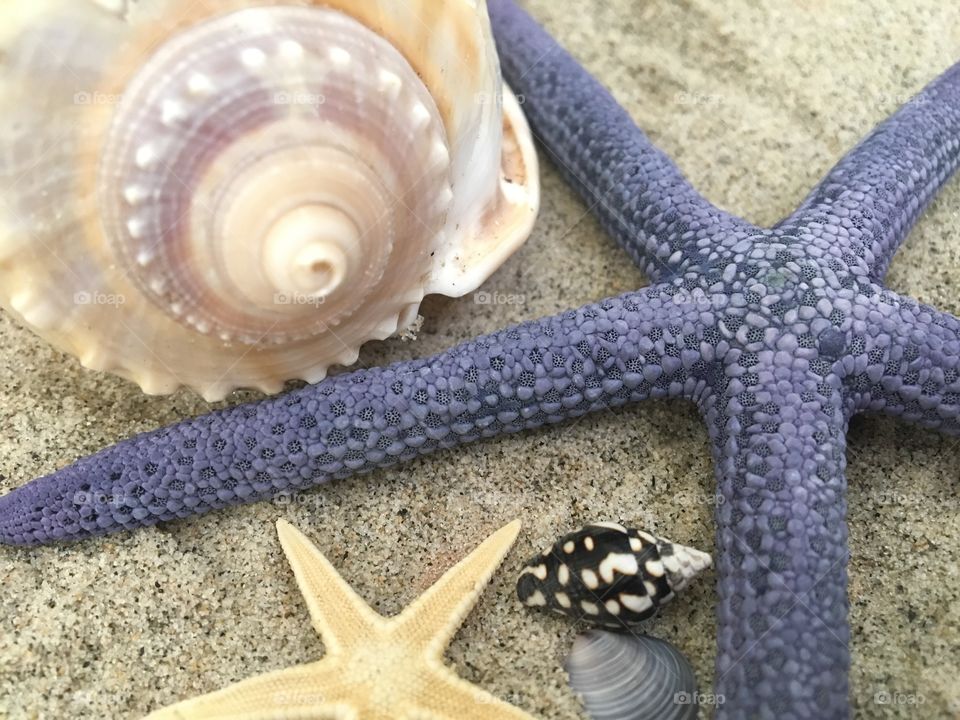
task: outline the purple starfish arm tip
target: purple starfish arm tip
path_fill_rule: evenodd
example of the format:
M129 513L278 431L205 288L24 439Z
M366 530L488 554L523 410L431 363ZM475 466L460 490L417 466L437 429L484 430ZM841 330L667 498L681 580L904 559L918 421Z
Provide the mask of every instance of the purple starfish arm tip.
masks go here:
M539 28L532 30L530 18L512 3L492 1L489 6L505 78L524 98L524 110L538 138L564 177L575 187L608 231L652 281L667 281L694 267L703 273L714 264L716 248L735 244L761 230L713 206L694 189L671 160L651 142L605 88Z
M700 309L655 289L633 293L479 338L430 358L337 376L285 396L223 410L127 440L6 495L0 499L0 542L27 545L79 538L150 525L235 504L249 502L388 465L457 444L560 421L594 410L650 397L691 396L704 381L690 370L699 358Z
M0 543L29 544L85 537L182 517L369 470L464 442L556 422L601 408L652 397L685 397L697 403L709 428L722 502L717 509L719 646L715 690L726 697L717 717L836 718L847 716L847 650L845 433L853 413L878 410L947 432L960 431L960 321L884 289L877 282L920 211L957 167L960 72L952 68L924 92L931 102L908 104L846 156L795 214L771 230L759 229L708 204L630 120L612 97L511 0L489 0L506 78L522 96L533 128L557 163L625 249L658 284L650 288L476 339L431 358L338 376L289 395L222 411L128 440L0 498Z
M819 228L819 243L825 249L839 249L844 265L881 282L894 255L916 221L960 163L960 64L948 70L909 101L896 113L878 126L838 163L808 196L796 212L779 225L784 228Z

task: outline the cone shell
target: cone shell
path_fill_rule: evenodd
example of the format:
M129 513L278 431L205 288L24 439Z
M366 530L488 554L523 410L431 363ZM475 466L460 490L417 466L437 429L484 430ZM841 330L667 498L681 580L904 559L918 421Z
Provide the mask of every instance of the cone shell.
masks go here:
M517 591L519 599L527 606L545 608L594 625L622 629L637 625L653 616L697 575L712 564L710 555L637 529L629 529L618 523L598 522L563 536L550 547L529 560L518 578Z
M698 685L691 665L679 650L668 642L645 635L622 634L595 630L578 636L568 657L566 667L572 689L581 696L588 714L592 720L695 720L698 715Z
M461 295L475 289L528 237L539 205L537 166L528 128L515 99L503 88L484 1L467 0L318 0L281 3L257 0L8 0L0 15L0 304L53 344L79 357L85 366L133 379L148 393L168 393L185 384L213 401L239 386L277 392L287 379L321 380L331 364L352 364L365 340L385 338L413 322L425 293Z

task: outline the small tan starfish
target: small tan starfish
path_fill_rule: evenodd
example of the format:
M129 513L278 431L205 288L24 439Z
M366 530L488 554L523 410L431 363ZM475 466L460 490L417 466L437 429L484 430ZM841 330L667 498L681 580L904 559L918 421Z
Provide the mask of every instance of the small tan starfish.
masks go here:
M520 522L515 521L497 531L441 578L401 614L389 619L379 615L357 595L316 547L298 530L282 519L277 524L280 541L308 607L314 627L325 641L326 655L317 662L268 673L152 713L146 720L173 720L225 718L245 720L535 720L531 716L462 679L443 663L444 651L519 534Z

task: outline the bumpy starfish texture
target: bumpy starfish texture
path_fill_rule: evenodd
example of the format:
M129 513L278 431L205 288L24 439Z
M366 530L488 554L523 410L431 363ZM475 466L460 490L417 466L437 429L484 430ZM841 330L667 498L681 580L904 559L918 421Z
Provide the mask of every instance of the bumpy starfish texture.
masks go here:
M723 213L701 197L604 89L511 0L489 0L506 79L523 96L530 123L558 165L594 208L605 226L655 283L648 288L472 340L433 357L345 374L288 395L215 413L130 439L0 497L0 541L31 545L149 525L368 471L461 443L567 420L588 412L649 398L682 397L697 403L710 431L722 504L717 505L719 647L715 691L726 696L717 717L836 718L848 715L847 532L845 522L845 434L850 417L861 411L882 411L941 431L960 433L960 320L887 290L881 284L887 266L915 220L960 162L960 65L949 70L862 141L817 187L795 213L770 230Z
M442 662L444 651L514 542L521 526L517 520L495 532L398 616L388 619L375 612L350 588L316 546L290 524L282 520L277 523L279 537L311 616L313 625L325 642L325 656L317 662L265 674L152 713L147 720L212 720L216 718L290 720L306 718L340 720L534 720L531 716L460 678Z

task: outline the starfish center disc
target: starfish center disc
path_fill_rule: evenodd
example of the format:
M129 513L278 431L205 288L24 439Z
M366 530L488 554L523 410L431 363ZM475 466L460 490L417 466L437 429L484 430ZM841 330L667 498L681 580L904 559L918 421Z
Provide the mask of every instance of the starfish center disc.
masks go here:
M384 711L389 711L398 696L398 688L406 695L415 695L424 682L422 661L420 657L412 655L408 649L396 643L384 640L377 642L369 642L353 650L345 660L346 674L356 686L365 687L368 706Z

